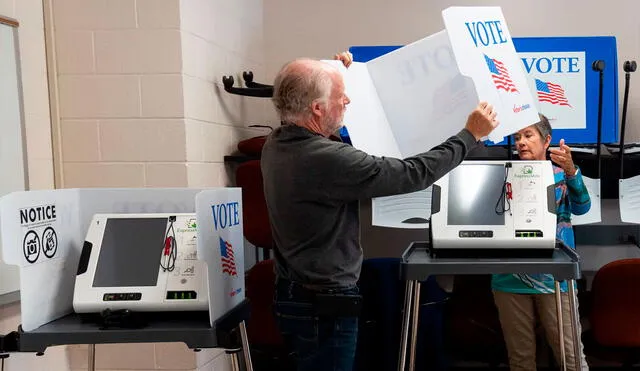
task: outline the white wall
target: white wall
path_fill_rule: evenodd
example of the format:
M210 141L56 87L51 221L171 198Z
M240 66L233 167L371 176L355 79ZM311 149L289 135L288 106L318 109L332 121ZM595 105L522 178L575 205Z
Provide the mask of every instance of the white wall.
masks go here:
M0 15L16 19L20 24L18 30L21 74L22 83L27 150L29 187L33 189L48 189L53 188L54 181L53 174L53 163L47 73L45 49L43 7L42 0L0 0Z
M623 61L640 57L640 28L637 18L639 3L635 0L619 0L607 3L595 0L573 1L541 0L522 0L518 1L496 0L492 1L478 0L474 1L420 0L353 0L349 1L329 0L320 3L308 1L290 0L270 0L265 8L265 35L267 74L262 80L272 81L281 64L291 59L302 56L326 58L353 45L399 45L418 40L444 28L441 11L450 6L501 6L513 37L540 36L595 36L610 35L616 37L618 44L620 103L621 108L624 89L624 74L621 68ZM640 100L634 98L634 85L632 80L627 121L627 142L640 140L640 125L632 120L640 117Z
M243 0L214 2L210 0L180 0L180 13L183 73L182 77L186 144L186 163L188 171L188 186L193 187L208 187L214 185L228 185L234 177L233 169L223 164L223 157L235 151L239 140L262 134L259 130L247 129L248 125L260 122L264 113L265 99L253 98L229 94L221 86L222 75L233 75L238 87L242 81L242 71L252 70L256 75L264 75L263 14L262 0Z

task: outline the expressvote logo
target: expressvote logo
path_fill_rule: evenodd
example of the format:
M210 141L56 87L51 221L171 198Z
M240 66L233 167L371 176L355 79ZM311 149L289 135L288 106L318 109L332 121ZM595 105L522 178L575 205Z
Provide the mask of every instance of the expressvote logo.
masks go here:
M534 169L532 165L523 165L514 175L515 178L540 178L540 174L535 174Z

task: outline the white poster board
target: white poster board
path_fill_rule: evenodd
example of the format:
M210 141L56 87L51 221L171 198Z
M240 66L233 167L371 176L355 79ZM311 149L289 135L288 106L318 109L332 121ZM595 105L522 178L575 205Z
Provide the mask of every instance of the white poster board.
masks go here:
M487 101L495 107L501 125L487 138L499 143L504 137L538 121L538 111L519 57L516 52L505 20L499 7L452 7L442 11L446 29L400 48L365 63L355 62L347 69L339 61L328 61L341 71L345 81L345 91L351 101L343 118L354 146L372 155L403 158L425 152L441 143L464 128L468 115L480 101ZM406 228L427 228L427 223L403 223L403 219L429 218L430 204L423 204L428 198L428 189L417 194L392 196L373 200L373 225ZM394 204L401 205L413 200L417 203L400 214Z
M586 107L586 82L585 73L587 69L585 65L586 56L584 51L574 52L560 51L556 52L519 52L525 72L526 71L532 95L537 98L536 103L538 111L546 116L554 129L585 129L587 120Z
M210 319L212 323L234 306L244 299L244 249L241 190L236 188L224 188L205 190L182 188L163 188L140 189L67 189L43 191L15 192L0 198L0 227L3 255L6 263L18 266L20 273L21 325L25 331L29 331L72 312L74 283L84 239L92 216L96 213L197 213L199 259L207 262L207 271L210 282ZM220 237L232 246L227 252L235 256L235 276L223 272ZM214 219L213 209L222 204L226 205L217 214Z
M196 214L198 226L198 253L199 259L206 261L208 265L210 319L212 327L214 321L244 300L245 296L244 288L245 286L244 247L242 197L240 188L228 188L220 190L205 190L196 195Z

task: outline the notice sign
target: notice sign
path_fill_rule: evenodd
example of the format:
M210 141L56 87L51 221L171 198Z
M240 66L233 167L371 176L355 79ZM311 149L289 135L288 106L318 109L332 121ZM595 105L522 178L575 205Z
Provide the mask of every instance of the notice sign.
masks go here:
M26 262L33 264L42 259L49 259L54 258L58 249L58 241L57 234L54 227L54 223L56 220L56 204L49 204L19 209L20 226L23 234L22 243L22 250Z

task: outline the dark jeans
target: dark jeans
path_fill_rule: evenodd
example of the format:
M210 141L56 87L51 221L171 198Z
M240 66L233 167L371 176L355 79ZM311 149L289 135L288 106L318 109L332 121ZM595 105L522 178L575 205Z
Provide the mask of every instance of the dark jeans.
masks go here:
M281 332L291 350L296 355L297 371L352 371L355 355L358 330L358 317L320 317L316 315L312 304L314 296L318 291L311 290L286 280L278 279L274 301L274 312ZM352 295L358 295L358 287L329 291L325 290L319 292Z

